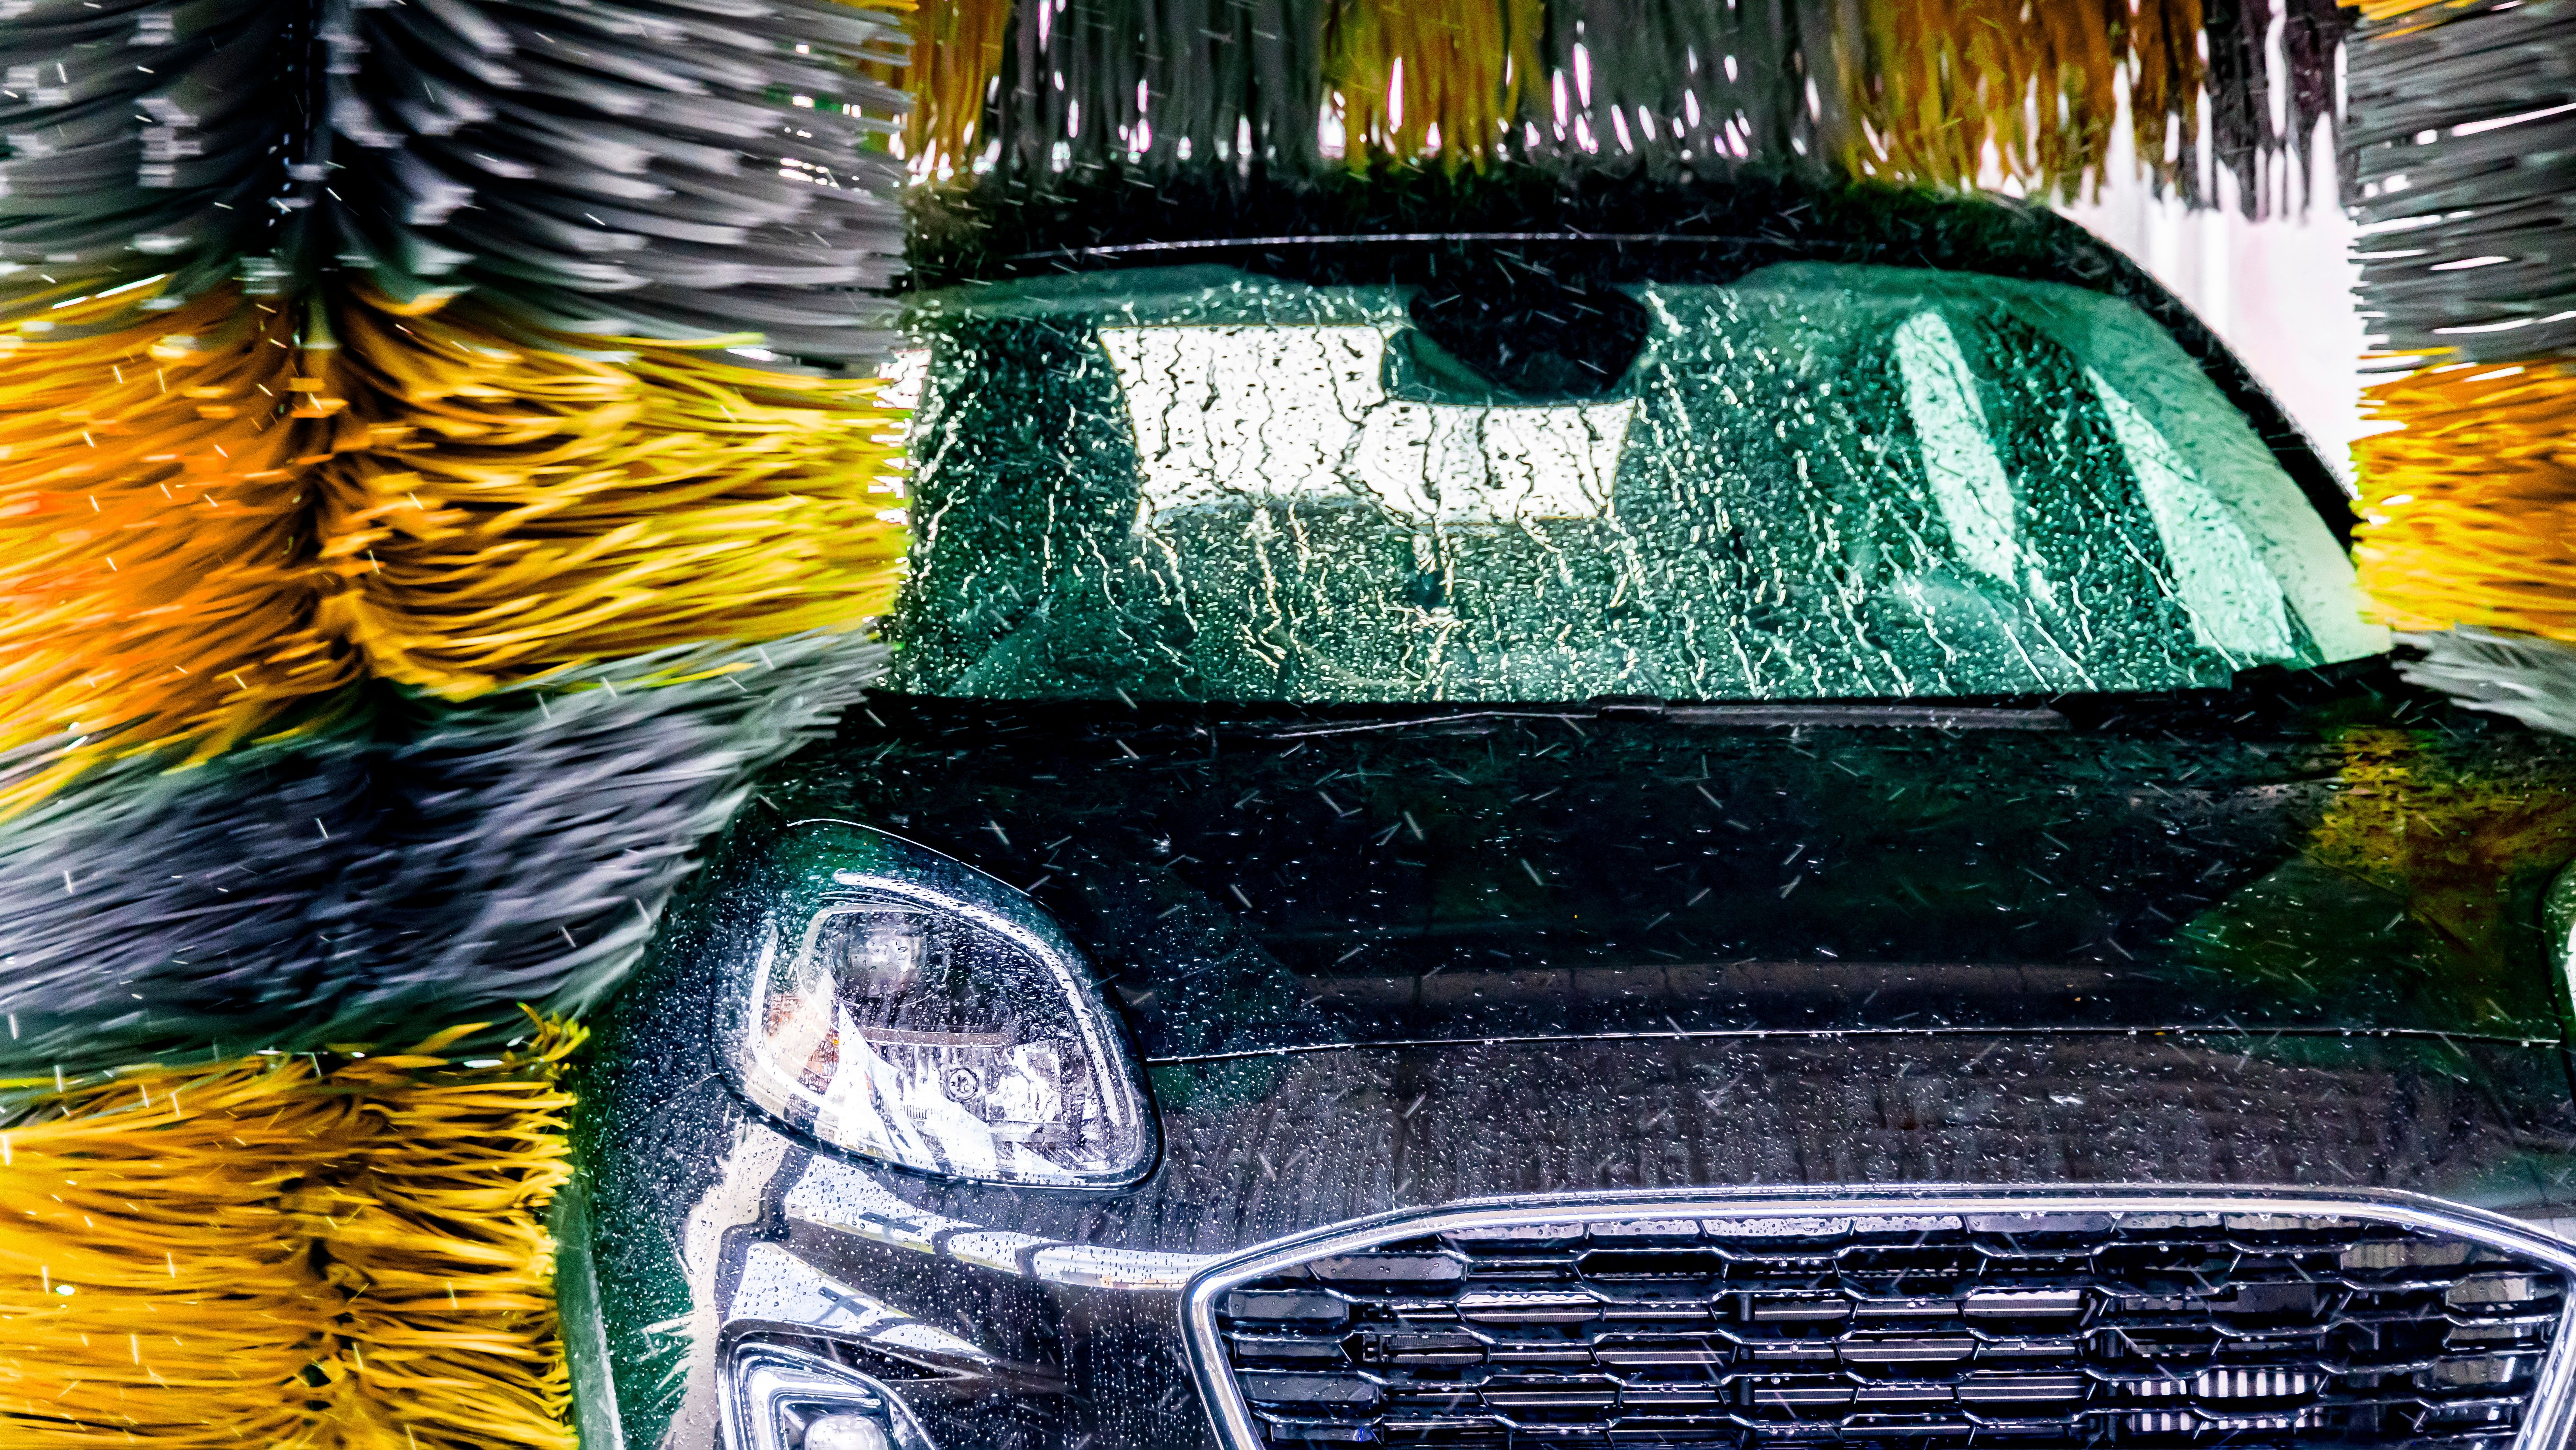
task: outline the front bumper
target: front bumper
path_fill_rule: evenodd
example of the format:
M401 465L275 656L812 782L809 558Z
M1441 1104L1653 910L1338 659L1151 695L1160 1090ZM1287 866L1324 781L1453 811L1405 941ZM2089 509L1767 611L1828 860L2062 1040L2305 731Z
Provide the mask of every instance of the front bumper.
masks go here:
M2560 1214L2576 1163L2576 1110L2556 1044L2418 1035L1891 1031L1843 1034L1774 1033L1341 1048L1155 1065L1165 1156L1145 1183L1112 1193L1017 1190L924 1179L840 1155L775 1126L724 1088L701 1039L604 1041L584 1088L583 1177L567 1207L564 1296L587 1445L696 1450L721 1442L726 1362L745 1342L803 1347L888 1387L938 1450L1218 1447L1227 1410L1190 1331L1190 1285L1215 1285L1278 1245L1402 1215L1500 1199L1608 1214L1651 1200L1859 1201L2030 1192L2123 1196L2181 1190L2205 1202L2361 1193L2413 1213L2485 1208L2526 1219Z

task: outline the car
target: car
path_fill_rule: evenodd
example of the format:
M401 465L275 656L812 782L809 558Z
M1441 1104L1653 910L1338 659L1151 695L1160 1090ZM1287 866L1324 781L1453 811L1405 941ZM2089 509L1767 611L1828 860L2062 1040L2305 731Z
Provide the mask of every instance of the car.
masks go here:
M1065 208L1029 233L922 260L910 314L929 355L911 441L913 554L884 683L829 739L765 774L633 977L595 1018L560 1225L563 1320L584 1443L680 1450L1255 1450L1260 1447L2555 1445L2570 1427L2576 1087L2565 1043L2576 799L2568 747L2405 685L2352 587L2345 494L2275 403L2168 294L2067 223L2012 203L1695 186L1688 194L1275 216L1171 197Z

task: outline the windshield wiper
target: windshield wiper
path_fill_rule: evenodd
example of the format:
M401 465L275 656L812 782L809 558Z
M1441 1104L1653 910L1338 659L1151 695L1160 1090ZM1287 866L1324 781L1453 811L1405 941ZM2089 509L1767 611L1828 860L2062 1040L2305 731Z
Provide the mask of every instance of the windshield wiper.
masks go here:
M2064 731L2070 728L2069 718L2052 708L1925 703L1814 702L1672 703L1647 700L1614 700L1575 709L1482 709L1265 732L1265 738L1283 739L1409 729L1441 729L1472 721L1511 719L1610 722L1640 720L1728 728L1819 727L1960 730Z
M1915 703L1819 702L1675 703L1651 701L1600 702L1594 714L1600 719L1647 718L1677 723L1745 726L1834 726L1903 728L2058 731L2070 728L2067 717L2051 708L1956 705L1935 702Z

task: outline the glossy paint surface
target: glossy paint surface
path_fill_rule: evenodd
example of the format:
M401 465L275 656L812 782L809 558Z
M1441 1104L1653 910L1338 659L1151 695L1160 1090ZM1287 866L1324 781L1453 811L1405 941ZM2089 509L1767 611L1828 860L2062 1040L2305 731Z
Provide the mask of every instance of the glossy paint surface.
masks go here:
M1209 1433L1182 1355L1177 1292L1193 1273L1262 1242L1371 1214L1473 1198L1742 1187L2218 1184L2403 1190L2528 1214L2562 1213L2576 1136L2541 898L2576 845L2576 778L2561 747L2434 706L2371 670L2156 700L1993 701L1942 722L1905 714L1693 715L1681 707L1373 713L975 706L879 697L841 735L761 783L756 808L599 1026L580 1129L604 1351L625 1437L637 1444L708 1444L714 1354L727 1333L821 1333L902 1392L941 1446L1196 1445ZM797 819L825 815L877 824L1024 888L1100 966L1132 1047L1146 1060L1164 1151L1142 1184L1110 1192L1005 1189L913 1175L825 1149L746 1106L715 1071L711 991L742 926L742 873L799 851Z

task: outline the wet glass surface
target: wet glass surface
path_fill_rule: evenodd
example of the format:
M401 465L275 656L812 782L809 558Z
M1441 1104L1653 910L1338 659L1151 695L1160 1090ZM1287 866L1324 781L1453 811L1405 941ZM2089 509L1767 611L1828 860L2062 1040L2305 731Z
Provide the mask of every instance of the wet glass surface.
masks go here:
M2349 572L2324 527L2243 420L2173 342L2126 303L2063 286L1885 267L1793 262L1718 284L1639 283L1584 304L1631 344L1514 357L1528 318L1477 326L1428 312L1414 288L1302 285L1214 267L1155 269L937 293L918 310L933 347L927 405L918 425L915 574L891 628L904 689L956 696L1345 701L1826 698L2212 687L2252 664L2318 665L2383 647L2354 617Z

